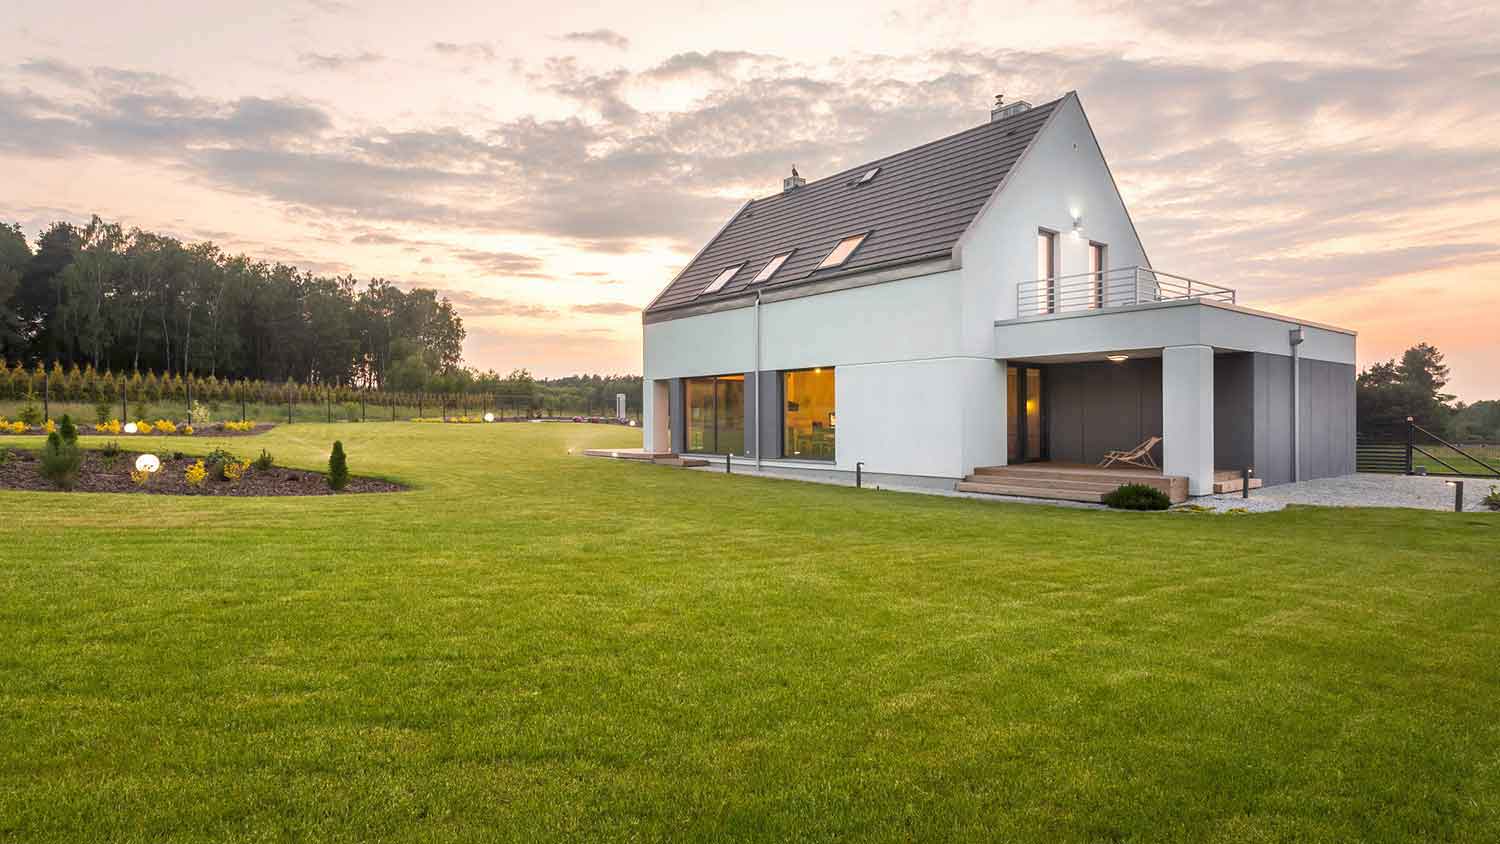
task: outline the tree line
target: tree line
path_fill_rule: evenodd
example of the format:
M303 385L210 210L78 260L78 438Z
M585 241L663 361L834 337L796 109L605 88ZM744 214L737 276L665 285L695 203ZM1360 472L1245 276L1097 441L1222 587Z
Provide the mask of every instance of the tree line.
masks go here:
M1402 428L1409 417L1423 427L1449 440L1500 442L1500 400L1485 400L1466 404L1445 392L1450 372L1443 355L1436 347L1424 342L1410 348L1400 358L1376 363L1358 374L1356 384L1357 423L1363 434Z
M405 290L380 277L361 283L352 276L320 276L289 265L228 254L210 242L185 243L175 238L94 218L84 226L58 221L42 232L33 248L18 224L0 224L0 359L107 371L186 373L224 379L406 390L423 389L460 369L465 328L450 301L428 288Z

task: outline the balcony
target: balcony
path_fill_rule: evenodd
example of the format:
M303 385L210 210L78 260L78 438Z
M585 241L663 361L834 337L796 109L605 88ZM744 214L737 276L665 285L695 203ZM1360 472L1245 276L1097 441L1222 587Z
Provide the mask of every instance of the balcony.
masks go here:
M1236 304L1236 292L1232 289L1140 266L1132 266L1021 282L1017 286L1017 317L1023 317L1106 309L1176 300L1197 299Z

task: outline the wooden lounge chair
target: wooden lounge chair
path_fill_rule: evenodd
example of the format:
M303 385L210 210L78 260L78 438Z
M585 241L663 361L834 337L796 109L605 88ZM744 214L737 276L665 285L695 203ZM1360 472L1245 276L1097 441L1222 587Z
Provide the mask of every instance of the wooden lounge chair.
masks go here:
M1132 449L1125 451L1114 450L1107 452L1100 464L1100 468L1107 468L1116 463L1121 463L1136 466L1141 468L1160 469L1151 454L1152 450L1164 440L1158 436L1152 436Z

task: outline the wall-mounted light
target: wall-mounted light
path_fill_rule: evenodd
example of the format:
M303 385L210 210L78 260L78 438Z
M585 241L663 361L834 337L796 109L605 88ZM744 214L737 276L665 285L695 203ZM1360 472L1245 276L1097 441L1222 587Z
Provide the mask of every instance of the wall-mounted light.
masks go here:
M1072 220L1072 233L1075 238L1081 238L1083 234L1083 219L1081 215L1074 214Z
M1123 362L1129 359L1129 355L1125 354L1111 354L1106 357L1110 362L1119 363Z

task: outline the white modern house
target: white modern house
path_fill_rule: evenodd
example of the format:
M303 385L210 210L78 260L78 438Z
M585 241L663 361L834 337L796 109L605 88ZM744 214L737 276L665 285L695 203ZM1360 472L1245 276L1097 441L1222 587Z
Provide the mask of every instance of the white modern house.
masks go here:
M1075 92L1043 105L997 104L986 124L812 182L793 173L777 194L745 203L644 311L645 451L747 459L779 469L895 476L946 486L1009 466L1081 467L1159 436L1151 455L1186 494L1202 495L1248 466L1267 484L1354 471L1354 332L1244 307L1234 290L1153 269Z

